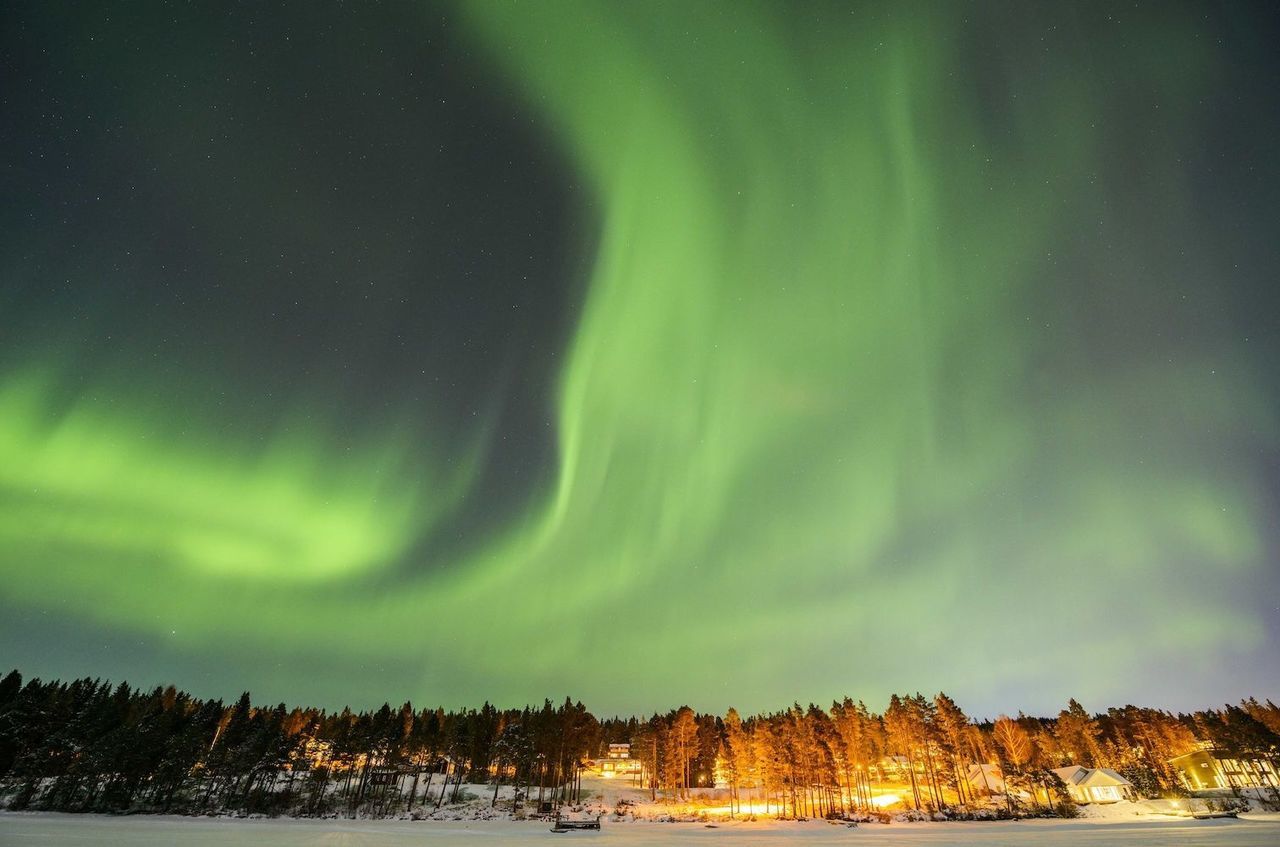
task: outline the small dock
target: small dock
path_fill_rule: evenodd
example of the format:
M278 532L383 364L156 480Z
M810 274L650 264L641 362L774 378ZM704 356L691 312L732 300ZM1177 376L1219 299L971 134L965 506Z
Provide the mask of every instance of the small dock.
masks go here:
M599 815L592 819L566 819L557 814L550 832L560 833L576 831L601 831L601 816Z

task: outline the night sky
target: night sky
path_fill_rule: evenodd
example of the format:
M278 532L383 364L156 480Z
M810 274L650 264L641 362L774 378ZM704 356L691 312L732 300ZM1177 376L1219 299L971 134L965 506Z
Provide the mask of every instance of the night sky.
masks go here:
M489 2L465 3L7 3L0 17L0 664L42 677L90 675L301 704L520 704L572 694L597 712L778 707L851 694L879 704L893 691L947 691L976 714L1132 703L1183 708L1280 693L1280 21L1273 4Z

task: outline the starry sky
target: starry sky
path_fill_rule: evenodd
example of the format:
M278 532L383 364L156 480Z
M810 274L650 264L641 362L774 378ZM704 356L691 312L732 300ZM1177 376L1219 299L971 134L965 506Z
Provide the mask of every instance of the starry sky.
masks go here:
M515 705L571 694L599 712L776 707L852 694L878 704L892 691L947 690L975 713L1137 703L1183 708L1280 693L1280 298L1279 15L1266 4L738 2L19 3L0 10L0 659L40 677L91 675L331 707L399 702Z

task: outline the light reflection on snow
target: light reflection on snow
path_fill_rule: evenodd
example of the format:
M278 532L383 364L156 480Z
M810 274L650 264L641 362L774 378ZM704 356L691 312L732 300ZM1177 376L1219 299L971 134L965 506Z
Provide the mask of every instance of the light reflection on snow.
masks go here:
M777 821L697 823L605 822L601 833L552 835L546 822L479 821L249 820L139 816L125 818L90 815L0 813L0 843L8 847L91 844L109 847L180 844L186 847L300 847L304 845L327 844L357 847L410 847L414 845L530 845L550 843L549 839L581 840L599 844L601 838L618 847L654 847L693 843L731 847L745 843L758 847L821 847L867 841L890 847L957 847L971 844L986 847L1102 847L1109 844L1124 847L1273 847L1280 842L1280 823L1238 820L1105 822L1044 820L986 823L861 824L855 831L818 820L801 823Z

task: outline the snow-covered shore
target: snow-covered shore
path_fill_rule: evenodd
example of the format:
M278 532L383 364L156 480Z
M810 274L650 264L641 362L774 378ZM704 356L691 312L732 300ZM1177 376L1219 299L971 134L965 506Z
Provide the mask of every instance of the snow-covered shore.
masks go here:
M752 847L820 847L864 843L898 847L948 847L961 845L1063 847L1118 845L1125 847L1162 847L1171 843L1186 847L1274 847L1280 843L1280 822L1264 820L1147 820L1128 822L1098 819L1072 821L1036 820L983 823L899 823L851 828L820 822L727 822L711 827L699 823L606 822L601 833L552 834L544 821L382 821L194 818L165 816L114 816L0 812L0 843L8 847L79 845L95 844L104 847L144 847L180 844L186 847L294 846L321 844L348 847L399 847L403 845L529 845L577 840L636 847L678 844L729 845L746 844Z

